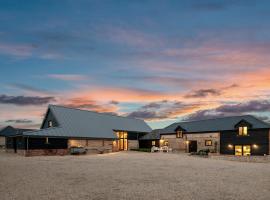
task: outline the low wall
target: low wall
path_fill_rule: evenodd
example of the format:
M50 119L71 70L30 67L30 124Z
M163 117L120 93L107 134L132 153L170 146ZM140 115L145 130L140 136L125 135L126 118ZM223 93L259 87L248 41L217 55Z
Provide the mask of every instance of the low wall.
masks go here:
M238 161L241 162L247 162L264 163L270 163L270 157L269 155L263 156L241 156L225 155L209 155L209 158L220 160Z
M20 150L16 152L21 155L21 154L25 156L46 156L59 155L61 156L69 154L69 153L68 149L37 149L33 150Z
M69 139L68 144L68 148L73 147L71 146L76 146L85 147L83 148L87 149L87 154L94 154L105 153L109 153L115 151L115 148L112 146L114 145L112 140L101 139L95 140L97 139L83 139Z

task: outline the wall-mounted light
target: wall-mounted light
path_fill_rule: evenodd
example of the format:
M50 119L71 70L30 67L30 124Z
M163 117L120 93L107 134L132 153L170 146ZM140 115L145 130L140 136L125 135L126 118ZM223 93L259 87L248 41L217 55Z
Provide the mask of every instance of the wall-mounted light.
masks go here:
M233 148L233 145L232 144L228 144L228 148L231 149Z
M252 145L254 149L257 149L258 147L258 145L256 144L254 144Z
M189 143L188 139L186 142L185 140L186 144L190 144Z

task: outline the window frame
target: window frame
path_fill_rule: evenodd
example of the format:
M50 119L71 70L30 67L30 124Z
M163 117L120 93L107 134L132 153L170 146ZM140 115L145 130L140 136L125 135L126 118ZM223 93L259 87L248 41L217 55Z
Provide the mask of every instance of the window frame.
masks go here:
M48 126L49 128L53 127L53 121L51 120L48 121Z
M183 138L183 131L181 130L177 130L176 133L176 138Z
M205 146L213 146L213 141L209 139L207 140L205 140ZM210 145L206 143L211 142L211 145Z
M248 131L248 126L239 126L238 129L238 136L249 136Z

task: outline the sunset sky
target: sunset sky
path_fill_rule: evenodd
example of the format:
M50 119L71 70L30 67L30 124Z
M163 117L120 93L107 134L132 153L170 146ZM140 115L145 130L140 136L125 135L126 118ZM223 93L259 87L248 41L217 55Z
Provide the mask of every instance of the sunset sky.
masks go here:
M173 1L153 0L136 0L132 1L122 0L91 0L43 1L39 0L15 1L0 0L0 127L11 125L18 127L38 128L49 104L58 104L66 106L139 118L146 120L152 128L161 128L175 121L203 119L221 116L251 114L267 121L270 119L270 1L266 0L253 1L245 0L204 1L178 0Z

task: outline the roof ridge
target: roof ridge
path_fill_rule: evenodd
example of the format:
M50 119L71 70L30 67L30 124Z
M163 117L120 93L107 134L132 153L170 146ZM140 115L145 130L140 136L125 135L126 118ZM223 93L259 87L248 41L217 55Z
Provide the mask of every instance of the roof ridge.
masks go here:
M232 116L220 117L208 119L195 120L185 121L176 122L176 124L181 123L189 123L196 122L205 121L216 120L229 118L238 117L243 117L250 116L256 118L252 115L236 115Z
M134 118L122 116L112 114L106 113L96 112L98 111L84 110L82 109L69 107L60 105L56 105L50 104L49 107L60 107L62 108L74 110L88 112L95 113L101 115L116 117L123 118L132 119L142 121L146 123L144 120L138 118ZM148 123L147 125L149 126Z
M260 119L255 116L251 115L246 115L249 116L250 116L257 120L270 127L270 123L266 122L265 121Z
M59 129L63 127L59 126L57 127L50 127L42 129L33 130L29 131L25 131L22 133L29 133L42 131L49 130Z

